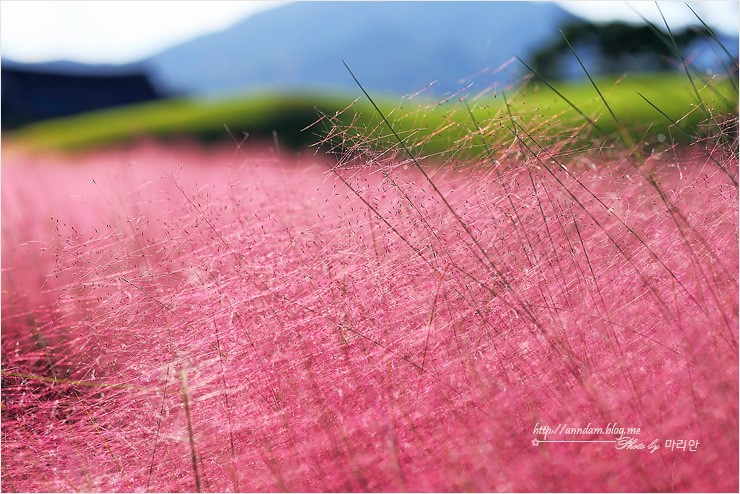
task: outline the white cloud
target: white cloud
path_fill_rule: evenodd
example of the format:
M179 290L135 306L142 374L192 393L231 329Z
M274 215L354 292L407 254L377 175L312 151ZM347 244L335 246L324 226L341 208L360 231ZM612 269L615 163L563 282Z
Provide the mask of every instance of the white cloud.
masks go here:
M284 3L271 1L120 1L116 0L96 1L47 1L3 0L0 4L0 51L3 57L30 62L63 59L94 63L117 63L138 60L169 46L207 32L221 30L251 14Z
M642 23L643 21L635 10L660 27L664 26L660 13L654 1L609 1L563 1L557 2L563 7L576 14L584 16L596 22L603 22L613 20L622 20L627 22ZM714 29L729 34L738 34L739 12L739 1L714 0L712 1L696 1L688 3L701 18ZM689 24L698 24L698 20L682 1L662 1L658 3L668 23L671 28L679 28Z
M286 3L282 1L132 1L109 0L101 1L49 1L1 0L0 5L0 52L3 57L28 62L35 62L64 59L92 63L118 63L138 60L165 48L204 33L221 30L255 12ZM639 18L626 4L631 4L654 22L662 22L653 2L589 1L558 2L567 9L595 20L625 19L639 22ZM716 28L736 34L738 29L738 1L733 1L690 2L700 16ZM661 2L661 7L672 26L680 26L696 20L682 2Z

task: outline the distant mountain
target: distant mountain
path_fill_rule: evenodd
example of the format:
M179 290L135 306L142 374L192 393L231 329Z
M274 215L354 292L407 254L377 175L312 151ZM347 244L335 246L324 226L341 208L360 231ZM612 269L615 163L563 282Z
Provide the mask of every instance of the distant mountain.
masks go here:
M434 81L433 91L439 94L458 90L472 77L481 90L497 78L491 72L513 56L527 57L537 47L558 35L558 26L576 18L554 3L542 2L297 2L256 14L222 32L205 35L166 50L144 61L149 67L154 84L166 92L208 95L262 88L279 89L322 87L357 89L341 62L345 60L364 84L371 89L405 94L417 92Z
M201 36L170 48L138 62L122 65L91 65L68 61L22 64L3 59L2 68L42 73L97 77L143 75L149 80L158 95L216 96L254 90L338 90L357 95L358 89L341 63L346 61L364 85L376 93L414 94L432 84L429 90L438 96L453 93L473 83L472 92L483 90L496 82L506 82L527 72L517 61L497 72L497 69L515 56L531 60L533 53L560 36L559 28L580 19L553 2L510 1L450 2L358 2L350 1L324 2L304 1L287 4L255 14L222 31ZM687 49L687 55L701 71L716 72L724 70L718 62L723 56L714 42L706 39ZM565 57L562 73L566 78L583 76L581 68L572 57ZM580 56L592 70L600 65L593 50L583 49ZM738 38L724 35L721 41L737 55ZM12 97L9 91L3 91L3 106Z

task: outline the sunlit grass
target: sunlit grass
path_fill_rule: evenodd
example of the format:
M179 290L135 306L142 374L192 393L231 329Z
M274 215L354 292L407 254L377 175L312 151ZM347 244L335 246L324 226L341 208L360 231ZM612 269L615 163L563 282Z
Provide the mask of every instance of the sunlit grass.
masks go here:
M420 99L378 100L366 90L357 75L361 98L274 95L210 103L170 101L39 124L10 137L25 148L2 148L2 482L10 491L738 491L738 437L738 382L738 205L737 96L728 81L694 89L680 77L635 76L584 84L534 83L437 101ZM639 427L635 445L658 444L656 450L616 448L613 443L545 443L535 425ZM146 142L69 155L49 151L120 143L146 135L230 139L226 146ZM310 132L326 153L283 154L275 147L302 142ZM556 439L624 440L619 434L598 433ZM677 440L691 441L697 450L668 448ZM248 141L267 139L269 150Z
M330 127L325 119L313 125L323 115L334 117L331 124L349 127L369 137L369 131L377 128L376 138L384 137L373 109L364 101L353 102L356 96L319 94L265 94L242 98L212 101L177 99L108 110L30 125L4 137L9 141L32 147L68 150L82 150L110 144L119 144L145 136L169 138L186 136L209 142L232 139L229 131L239 140L247 132L251 139L273 141L276 134L279 143L290 147L303 146L320 141ZM598 81L615 112L638 141L643 140L646 145L657 145L669 140L687 141L684 135L671 129L672 125L639 97L638 90L693 133L707 116L695 108L695 99L685 78L679 75L628 75L623 78ZM617 130L588 82L553 83L608 135L593 135L593 129L581 128L582 118L570 106L543 84L537 82L507 90L511 111L521 123L536 127L537 134L555 142L578 131L584 142L602 141ZM468 141L471 131L469 117L458 97L450 99L382 99L378 102L390 116L401 133L409 137L427 154L471 151ZM508 118L500 88L481 94L467 93L463 95L472 108L477 119L495 142L507 138L509 131L505 128ZM731 112L737 105L737 95L728 82L719 79L708 86L699 88L711 111L717 114ZM392 143L382 139L377 143L379 148Z
M338 164L310 158L293 161L234 153L232 149L205 150L151 146L66 158L3 157L3 340L3 484L22 491L178 491L182 490L311 491L737 490L737 425L737 188L702 156L679 150L654 157L645 165L668 195L668 209L650 183L619 156L588 163L571 156L565 171L544 152L532 157L499 156L498 165L428 168L432 183L398 157L368 163L348 156ZM532 446L534 424L587 425L641 427L644 441L675 439L700 440L699 453L622 451L601 444ZM737 160L727 154L722 161L737 176Z

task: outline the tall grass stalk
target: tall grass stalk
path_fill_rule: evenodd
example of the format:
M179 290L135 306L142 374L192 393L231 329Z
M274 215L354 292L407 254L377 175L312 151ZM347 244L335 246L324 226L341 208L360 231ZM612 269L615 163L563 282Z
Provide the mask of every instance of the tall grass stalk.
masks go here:
M591 84L623 135L621 147L600 133L586 149L581 138L596 121L571 103L584 120L548 141L545 124L520 117L502 90L503 106L487 107L483 97L454 103L465 119L437 121L425 129L423 109L414 115L419 127L410 132L355 79L373 115L353 115L360 107L345 107L341 120L325 114L320 122L348 126L331 129L331 154L294 157L240 138L224 148L145 143L70 157L4 152L2 174L2 485L22 491L706 491L737 491L738 417L738 186L738 161L723 135L710 135L699 144L648 149L616 108L610 94ZM600 442L549 443L535 425L602 426L640 427L636 442L661 445L654 453ZM424 152L428 137L443 128L462 133L447 153ZM569 435L548 433L547 440L617 441L624 433L595 432ZM673 440L692 441L695 451L670 448Z
M619 120L604 96L596 84L575 50L563 34L566 43L594 88L606 108L613 119L625 145L630 149L636 150L629 155L636 158L639 162L634 164L635 171L644 177L649 184L656 192L669 213L671 218L687 247L692 260L698 271L707 283L715 303L719 306L720 302L716 292L709 280L690 243L684 230L684 226L695 235L720 266L724 264L716 255L703 237L679 211L669 201L666 193L659 184L655 177L645 165L647 160L636 147L628 131ZM642 98L656 108L650 101L640 94ZM674 47L678 51L674 40L669 30ZM729 321L725 318L725 324L730 328ZM726 170L718 163L722 170L727 174ZM700 303L691 297L696 304ZM730 178L734 180L732 176L728 174ZM628 162L632 163L629 157ZM730 338L733 338L730 331ZM664 115L666 114L659 110Z

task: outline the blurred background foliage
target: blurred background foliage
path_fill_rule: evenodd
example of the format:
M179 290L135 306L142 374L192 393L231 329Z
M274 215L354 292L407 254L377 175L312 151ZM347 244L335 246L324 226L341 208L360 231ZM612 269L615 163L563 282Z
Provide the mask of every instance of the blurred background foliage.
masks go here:
M737 114L737 36L711 31L698 16L693 24L668 31L647 23L590 22L551 2L297 2L278 5L235 22L230 28L192 38L134 62L121 64L92 64L63 59L33 64L2 58L2 124L4 141L33 147L75 150L128 142L142 137L171 138L190 137L207 143L244 138L299 149L322 141L335 125L341 129L331 135L346 144L352 139L340 128L353 125L372 130L377 120L341 62L346 60L366 88L388 108L400 130L419 133L418 140L435 149L470 137L470 117L459 102L466 100L496 141L508 116L501 92L509 93L518 118L548 122L549 135L568 133L577 124L578 113L552 91L552 87L569 94L573 104L598 121L605 110L580 63L607 94L615 111L639 138L646 128L678 140L686 137L672 128L670 119L681 122L682 130L696 132L709 115ZM661 110L657 111L638 96L638 90ZM599 126L615 130L603 117ZM526 85L546 87L524 90ZM531 66L536 76L517 57Z

